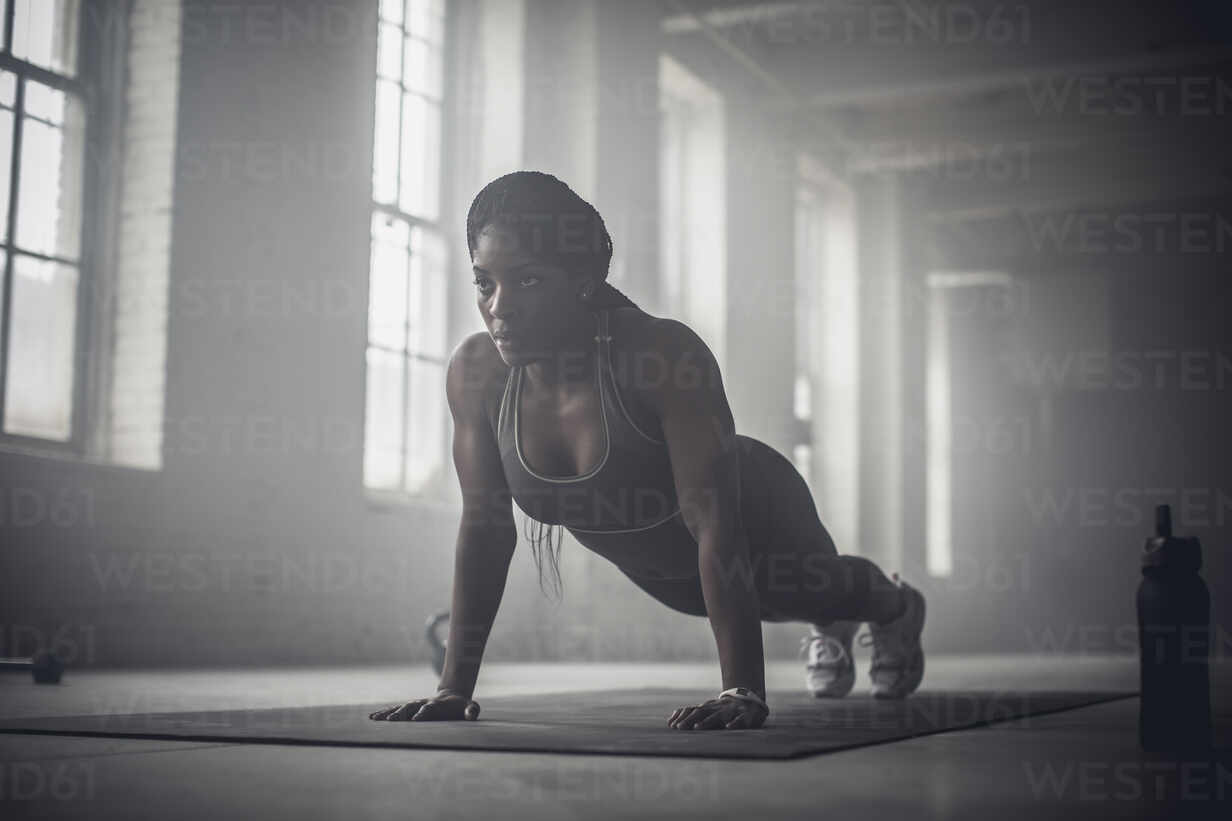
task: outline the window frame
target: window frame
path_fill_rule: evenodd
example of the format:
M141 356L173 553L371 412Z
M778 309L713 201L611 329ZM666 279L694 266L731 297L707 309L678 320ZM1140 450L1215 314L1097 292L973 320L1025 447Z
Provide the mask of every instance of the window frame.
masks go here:
M91 337L95 327L93 292L106 254L100 231L102 216L99 206L107 199L104 156L112 144L106 137L113 107L123 104L121 100L106 98L103 62L112 45L86 35L88 0L77 3L75 67L73 76L63 75L12 55L17 0L2 0L5 23L0 69L16 74L9 190L7 236L0 244L6 258L0 272L0 441L0 447L65 456L86 457L89 444L88 432L92 407L88 395L93 369ZM77 270L69 438L61 440L5 431L4 421L11 342L15 258L17 254L73 266ZM32 80L79 98L83 110L81 214L78 258L74 260L18 249L16 235L26 80ZM128 3L119 8L124 25L107 26L101 30L124 34L129 11Z
M451 59L456 50L457 2L442 0L443 16L440 49L440 98L435 99L405 85L406 38L424 39L407 31L407 0L403 0L403 19L400 25L402 42L398 76L399 104L396 176L399 185L391 203L377 201L375 190L371 190L367 226L369 254L367 271L369 294L372 286L372 217L381 214L405 222L411 231L417 227L436 238L443 248L442 270L445 278L440 309L444 312L444 340L447 345L452 330L450 309L453 302L454 287L448 274L451 270L450 240L453 235L443 219L454 206L449 171L455 161L452 149L454 126L451 109L457 82ZM445 504L450 462L447 436L437 443L439 470L435 479L429 480L416 492L406 489L411 440L405 435L411 410L409 399L412 359L441 368L441 403L444 407L444 371L448 363L448 352L437 355L412 350L409 345L400 350L373 343L369 325L370 309L365 312L364 358L364 430L360 451L360 485L370 501L437 505ZM397 487L369 485L367 480L369 367L368 352L374 349L400 357L402 378L400 425L403 435L399 457L399 478ZM403 153L403 96L408 93L426 99L438 108L439 150L437 177L438 206L436 219L429 219L401 209L401 184ZM372 186L377 158L375 149L376 139L378 92L383 78L380 72L380 30L385 20L378 2L375 17L373 75L373 156L368 179ZM408 263L414 257L408 239ZM448 432L451 422L446 413L445 426ZM408 306L408 330L411 316Z

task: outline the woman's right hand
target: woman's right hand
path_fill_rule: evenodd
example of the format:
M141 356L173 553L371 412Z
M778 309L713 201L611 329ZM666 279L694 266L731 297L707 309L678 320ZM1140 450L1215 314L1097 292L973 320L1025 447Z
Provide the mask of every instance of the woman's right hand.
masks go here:
M415 700L379 710L369 714L369 719L381 721L419 721L476 720L479 714L480 708L478 703L459 694L440 692L431 698Z

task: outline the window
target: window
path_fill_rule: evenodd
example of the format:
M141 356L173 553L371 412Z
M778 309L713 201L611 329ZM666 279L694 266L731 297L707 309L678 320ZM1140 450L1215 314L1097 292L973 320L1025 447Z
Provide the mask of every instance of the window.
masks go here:
M930 576L950 577L954 569L954 446L955 418L953 414L952 390L950 324L953 295L961 288L1012 288L1014 283L1006 271L935 271L928 274L926 381L926 564ZM1004 299L1003 304L1013 304L1009 299Z
M82 426L78 408L83 380L77 354L82 333L78 308L82 269L83 162L86 134L86 93L78 73L78 34L81 8L77 0L2 0L0 70L0 268L4 272L0 303L0 429L6 439L35 439L45 442L69 443L78 439Z
M660 99L661 121L660 146L660 236L662 284L658 312L680 320L692 327L711 349L722 370L725 359L726 290L726 259L724 243L715 239L725 236L723 105L721 95L675 61L665 56L660 58Z
M826 511L826 524L843 552L858 553L860 412L859 407L859 344L857 320L859 312L854 203L849 189L807 155L798 157L799 182L795 210L796 369L794 412L804 439L793 447L793 459L809 485L820 509Z
M432 492L445 467L446 413L443 391L446 360L446 250L441 227L443 53L445 25L444 0L381 0L379 15L368 326L364 485L422 496Z

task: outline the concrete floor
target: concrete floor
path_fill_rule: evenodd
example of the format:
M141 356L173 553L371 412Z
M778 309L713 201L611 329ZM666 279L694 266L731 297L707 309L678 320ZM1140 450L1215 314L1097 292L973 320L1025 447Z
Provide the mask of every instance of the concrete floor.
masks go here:
M850 818L1136 818L1221 817L1232 800L1232 762L1227 754L1229 664L1214 665L1212 689L1220 719L1221 760L1174 763L1137 751L1135 698L1020 720L789 761L730 762L713 760L364 749L0 735L0 817L99 818L362 818L398 815L435 819L476 818L736 817L757 819L819 817L831 810ZM71 671L59 687L36 687L21 675L0 679L0 717L244 708L396 700L429 692L436 680L427 669L386 667L245 671ZM930 657L925 688L1136 689L1136 666L1133 658L990 657ZM699 698L716 688L711 665L491 665L485 666L478 697L524 692L598 690L627 685L697 687ZM766 668L769 689L801 687L800 664L775 662Z

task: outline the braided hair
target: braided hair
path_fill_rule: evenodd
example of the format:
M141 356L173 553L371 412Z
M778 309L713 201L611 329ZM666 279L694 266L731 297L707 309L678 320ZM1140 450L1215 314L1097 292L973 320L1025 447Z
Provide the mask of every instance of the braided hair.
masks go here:
M479 236L488 225L497 225L514 231L522 248L532 255L569 273L596 277L600 283L583 305L593 311L616 307L640 307L607 281L613 249L613 243L602 218L596 209L561 180L551 174L535 171L516 171L497 178L485 186L472 201L466 220L467 245L472 258L477 246ZM524 533L530 543L541 591L543 587L542 547L545 540L558 600L562 589L559 568L560 549L563 538L558 525L546 525L526 517ZM553 545L553 529L557 529L557 537Z

